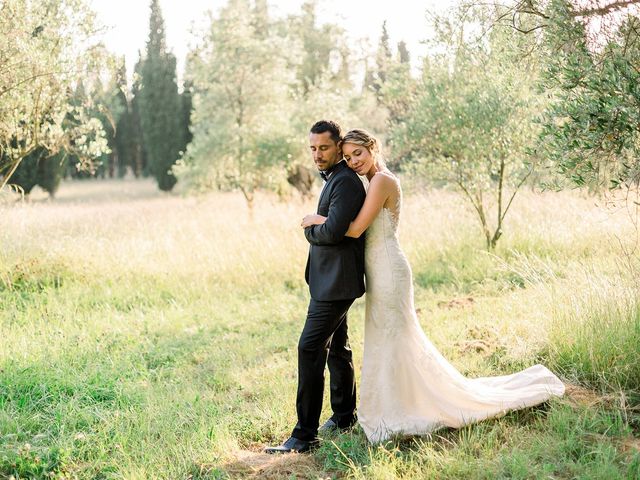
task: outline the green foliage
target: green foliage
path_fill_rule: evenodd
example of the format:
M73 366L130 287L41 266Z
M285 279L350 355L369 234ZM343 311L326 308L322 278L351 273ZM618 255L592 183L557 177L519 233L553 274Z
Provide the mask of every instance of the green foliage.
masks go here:
M290 130L288 110L292 107L287 85L294 82L293 72L287 70L286 40L263 10L251 10L248 2L234 0L222 9L219 19L214 19L199 58L193 64L193 79L195 90L193 118L193 141L188 149L187 162L189 169L187 175L197 186L205 187L210 186L240 190L251 208L257 187L268 186L278 167L282 168L292 154L292 142L297 141ZM263 26L259 29L255 28L258 23Z
M19 188L20 192L25 195L29 195L32 189L37 185L49 193L50 197L54 197L60 183L64 169L65 155L60 153L52 155L43 147L39 147L23 158L12 176L11 175L10 184Z
M398 61L403 64L410 64L410 53L405 42L401 40L398 44Z
M181 100L181 110L182 114L181 121L181 127L183 131L182 136L183 143L180 150L183 154L186 150L188 145L192 140L193 136L190 129L191 125L191 116L193 108L193 81L185 81L183 85L183 91L180 96Z
M139 58L134 67L134 77L131 92L131 132L133 148L132 156L134 176L138 177L142 175L149 176L148 156L143 137L140 114L142 98L141 93L142 88L141 75L143 60L140 53Z
M377 69L375 73L375 77L372 84L372 87L379 99L381 98L381 91L387 80L387 78L393 57L389 43L389 37L386 26L386 22L384 20L375 59Z
M318 0L307 0L302 6L302 15L292 17L287 28L293 38L301 43L300 58L291 60L298 63L296 70L296 86L304 98L312 89L320 87L326 79L332 52L335 52L338 39L342 32L340 28L333 24L318 25L316 12Z
M256 190L263 188L284 193L286 174L300 164L309 164L307 140L309 127L320 118L332 118L348 128L355 125L384 132L385 122L384 109L375 104L371 92L356 96L350 77L352 62L342 30L335 24L317 26L315 2L305 2L301 13L282 20L272 18L262 2L231 0L220 12L218 17L213 19L207 36L189 64L189 76L193 84L192 142L179 169L180 175L197 188L213 188L242 191L249 208L253 205Z
M620 187L637 185L640 178L640 139L639 135L640 111L637 106L640 101L640 72L637 67L640 56L639 18L626 11L614 16L599 18L599 33L595 35L587 33L587 19L576 17L575 11L567 2L556 0L548 8L549 21L544 33L546 57L542 87L552 95L552 101L544 114L539 153L547 158L552 169L562 175L554 186L562 185L562 180L568 180L570 184L598 189L602 187L613 189Z
M91 155L86 155L76 149L72 149L68 154L66 164L65 175L74 178L87 178L93 176L98 172L104 173L106 160L110 152L108 147L113 129L109 117L104 114L108 111L104 105L105 98L100 77L96 78L87 77L79 80L73 94L70 99L70 104L75 108L83 109L100 124L100 128L105 142L105 150Z
M38 185L49 193L50 197L53 198L58 190L62 177L65 166L66 156L64 153L58 153L42 160L39 165L38 176Z
M126 67L122 58L122 63L116 74L114 85L113 100L116 108L120 111L117 117L115 135L115 144L113 149L117 155L117 161L113 162L117 164L117 173L119 177L123 177L126 173L129 167L132 171L135 167L134 158L135 142L135 138L133 134L132 115L131 110L127 96L127 82Z
M623 391L628 393L630 403L640 406L640 304L638 291L613 283L605 283L600 285L595 285L583 295L570 299L571 308L558 311L555 320L551 337L552 341L549 347L549 356L553 366L567 377L601 391Z
M139 98L139 113L142 136L149 164L149 169L156 179L159 188L166 192L173 188L177 180L171 169L178 159L180 150L183 145L183 130L180 126L182 115L182 107L176 81L176 58L167 50L164 27L164 23L158 0L151 0L150 30L145 56L140 67L141 86L136 93Z
M65 468L70 456L69 452L58 447L49 448L46 446L42 447L38 446L34 447L29 443L14 445L6 445L0 451L0 474L9 478L24 478L35 479L64 478L64 474Z
M486 7L462 8L455 17L438 19L435 24L438 34L436 46L444 53L425 60L420 82L413 88L406 73L397 77L386 90L386 101L394 114L391 132L391 139L395 155L408 165L419 166L432 178L456 186L471 204L478 215L488 248L494 248L502 233L503 220L518 189L531 172L531 159L526 153L536 133L533 117L540 103L534 91L537 65L535 57L519 58L532 41L507 28L494 27L485 35L467 38L463 32L473 26L484 32L496 14ZM490 208L496 208L497 220L492 226L487 219ZM505 194L508 188L512 196Z
M99 119L102 124L109 149L96 159L97 163L94 173L103 178L106 176L113 178L119 165L120 152L118 148L117 130L117 126L121 118L126 115L127 107L127 103L121 88L121 84L119 78L122 72L116 73L116 78L111 78L105 87L99 77L92 82L92 89L88 95L95 106L95 111L94 115Z
M7 0L0 5L0 67L3 71L0 82L0 173L4 177L0 186L1 190L22 160L40 146L52 154L62 151L75 152L87 158L98 155L107 149L99 122L88 114L86 109L71 102L72 93L79 77L94 69L97 64L106 64L104 50L96 46L94 37L95 29L92 13L83 0L45 0L37 2L22 0Z
M46 156L46 150L41 147L36 149L24 157L13 174L10 179L10 183L19 187L22 193L29 195L31 191L38 183L39 164Z

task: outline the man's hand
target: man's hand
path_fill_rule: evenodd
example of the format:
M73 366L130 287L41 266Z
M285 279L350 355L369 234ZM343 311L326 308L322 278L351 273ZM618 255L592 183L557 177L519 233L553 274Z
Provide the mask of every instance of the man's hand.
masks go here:
M307 214L303 219L301 223L301 227L305 228L309 227L313 225L320 225L324 223L325 223L326 219L324 216L316 214Z

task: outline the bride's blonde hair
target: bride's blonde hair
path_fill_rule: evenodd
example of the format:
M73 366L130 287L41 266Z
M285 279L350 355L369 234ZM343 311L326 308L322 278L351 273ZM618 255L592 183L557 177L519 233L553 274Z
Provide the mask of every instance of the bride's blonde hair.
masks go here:
M349 143L365 147L369 151L376 162L378 162L381 167L385 168L386 166L382 153L380 142L377 138L364 129L353 129L346 133L342 139L342 144Z

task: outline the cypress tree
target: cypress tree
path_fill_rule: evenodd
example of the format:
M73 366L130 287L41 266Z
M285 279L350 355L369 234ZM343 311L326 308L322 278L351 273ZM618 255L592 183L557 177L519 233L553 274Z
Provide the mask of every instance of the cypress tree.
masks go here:
M376 55L376 61L377 69L374 87L378 100L381 100L381 90L387 79L392 58L391 50L389 44L389 37L386 26L386 19L382 26L382 31Z
M376 92L376 82L375 73L369 66L366 62L365 69L365 74L363 84L363 92L368 91Z
M96 177L105 178L105 176L113 177L113 151L115 147L115 124L108 106L108 92L106 92L100 77L96 77L93 86L89 94L96 104L96 110L94 114L95 118L99 119L102 124L110 151L111 153L104 153L96 159L96 165L95 172L92 172Z
M265 39L268 38L269 32L269 25L270 21L269 16L267 1L265 0L255 0L254 5L252 19L252 24L256 37Z
M110 80L107 89L101 92L97 90L95 99L96 98L99 104L98 117L102 121L110 152L106 157L106 168L109 178L113 178L117 174L122 177L126 171L127 154L126 149L126 143L127 119L128 107L126 95L126 72L124 68L124 58L121 65L115 73L115 77ZM124 143L118 136L123 135ZM119 130L122 126L122 132Z
M191 119L191 113L193 106L192 97L193 81L185 81L183 85L183 91L180 96L181 100L182 114L181 118L182 142L180 150L182 152L186 151L187 146L191 141L193 136L190 129Z
M123 57L121 65L117 71L115 83L116 88L114 101L120 113L116 124L115 143L117 155L117 165L118 175L121 179L126 173L127 167L134 168L132 157L132 152L133 146L131 113L128 100L126 94L127 89L126 68Z
M147 163L147 155L142 131L140 115L140 109L141 97L140 92L142 87L141 82L141 75L143 59L139 51L139 57L134 68L134 78L131 92L132 96L131 105L131 136L133 164L132 165L134 174L136 178L142 175L146 176L150 175Z
M307 0L302 6L302 14L298 20L297 28L302 42L303 52L301 52L302 56L302 61L297 74L299 83L301 86L303 95L306 96L314 87L319 85L330 61L331 53L335 46L334 33L330 25L320 26L316 25L317 21L316 9L318 0Z
M170 169L178 159L182 141L182 133L180 128L181 104L176 81L176 57L168 51L166 45L164 22L158 0L151 0L150 31L144 60L141 67L142 81L142 89L137 93L140 97L140 118L144 143L147 150L151 173L155 176L159 188L164 191L171 191L177 180Z
M405 64L409 64L410 62L410 54L406 44L403 40L398 43L398 58L399 62Z

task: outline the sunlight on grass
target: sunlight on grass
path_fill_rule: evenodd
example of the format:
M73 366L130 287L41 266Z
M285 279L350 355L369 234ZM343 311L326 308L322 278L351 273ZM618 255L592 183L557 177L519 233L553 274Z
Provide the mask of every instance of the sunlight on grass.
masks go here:
M637 478L640 465L637 449L624 447L638 430L637 400L627 392L638 389L639 307L632 273L621 270L615 238L631 238L628 218L598 209L593 199L567 193L538 195L525 191L516 201L496 253L486 253L475 219L456 195L445 191L406 194L400 237L414 271L418 316L425 331L447 358L467 376L509 373L541 360L560 372L563 378L627 400L625 405L582 406L563 400L455 431L443 431L417 439L402 439L383 445L369 445L360 429L327 440L308 461L269 462L259 456L263 445L284 439L295 422L296 346L309 299L303 273L308 249L298 223L304 214L314 210L314 203L260 195L251 221L240 195L223 193L190 198L156 193L149 182L64 183L57 202L3 203L0 214L0 477L33 478L202 478L278 478L277 474L300 478ZM350 313L350 328L357 369L362 357L364 301L358 300Z

